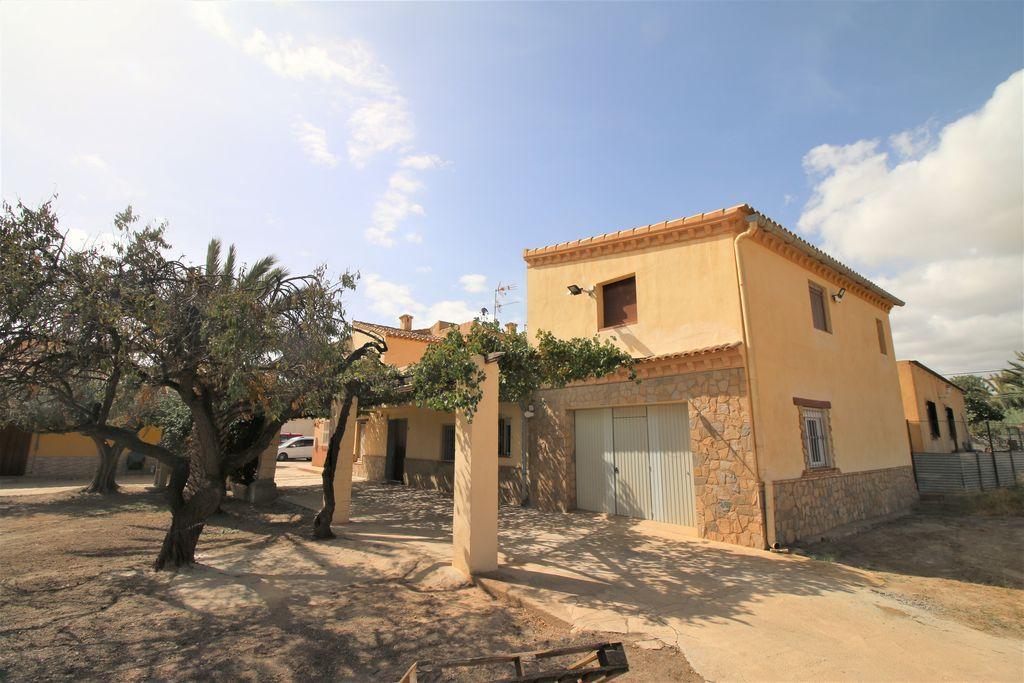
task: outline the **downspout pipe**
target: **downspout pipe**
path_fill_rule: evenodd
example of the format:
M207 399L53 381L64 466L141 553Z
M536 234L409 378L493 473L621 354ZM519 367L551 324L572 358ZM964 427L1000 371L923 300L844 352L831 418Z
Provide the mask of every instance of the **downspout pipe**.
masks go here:
M746 230L737 235L733 242L737 285L741 309L743 343L746 366L750 412L751 434L754 445L753 449L754 467L758 480L758 493L760 509L762 516L762 536L765 547L770 548L775 547L774 513L770 521L768 513L770 508L765 498L771 493L768 486L764 481L762 470L759 463L759 454L765 446L757 429L759 402L757 374L752 344L748 310L746 278L741 250L742 244L748 241L761 230L760 218L755 214L747 216L748 225Z

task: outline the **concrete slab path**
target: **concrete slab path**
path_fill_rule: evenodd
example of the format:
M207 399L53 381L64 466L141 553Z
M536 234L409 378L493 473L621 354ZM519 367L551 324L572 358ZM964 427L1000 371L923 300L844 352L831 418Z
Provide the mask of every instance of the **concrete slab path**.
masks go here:
M529 509L502 507L499 526L500 569L481 580L481 585L563 620L576 629L647 635L680 648L697 671L710 680L739 681L789 680L1024 681L1024 642L983 633L883 595L883 581L869 572L795 556L784 556L684 537L664 525L584 513L556 514ZM346 537L392 548L395 557L412 556L431 558L440 566L451 559L451 498L435 492L358 481L353 488L353 523L334 529ZM310 509L319 509L319 493L299 493L287 498Z

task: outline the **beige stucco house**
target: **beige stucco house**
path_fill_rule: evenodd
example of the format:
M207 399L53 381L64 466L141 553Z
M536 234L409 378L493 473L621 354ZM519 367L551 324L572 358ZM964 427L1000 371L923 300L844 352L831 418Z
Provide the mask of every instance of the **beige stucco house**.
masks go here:
M841 525L907 508L916 498L888 312L903 302L747 205L525 251L529 331L547 330L560 337L599 335L639 357L640 384L618 377L538 394L531 426L529 474L532 501L542 507L565 510L578 508L653 519L690 527L697 536L755 547L810 538Z
M758 548L812 538L848 523L905 509L917 499L888 314L901 301L752 208L742 206L525 251L527 274L527 324L532 339L542 329L563 338L594 335L612 341L638 359L639 384L622 375L538 393L525 415L515 405L500 405L498 458L503 501L521 500L549 510L586 510L664 522L700 537ZM400 480L412 485L452 489L454 415L397 405L373 411L361 421L356 447L362 472L371 480ZM399 365L415 362L429 344L441 337L447 322L416 330L405 315L398 327L360 324L389 340L388 362Z
M964 391L948 379L916 360L900 360L897 365L903 407L911 448L914 453L949 453L971 450L971 442L966 415Z

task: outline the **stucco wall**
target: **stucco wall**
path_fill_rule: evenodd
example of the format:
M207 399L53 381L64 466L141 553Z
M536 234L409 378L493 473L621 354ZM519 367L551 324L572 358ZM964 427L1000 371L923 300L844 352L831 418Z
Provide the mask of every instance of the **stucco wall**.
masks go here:
M407 406L398 406L379 409L370 414L361 432L360 455L366 461L365 470L367 479L378 479L383 477L383 460L386 456L387 442L387 420L392 419L408 419L406 458L406 472L417 466L412 461L441 462L442 436L442 426L455 424L455 414ZM521 414L517 405L505 403L499 405L499 414L512 423L511 457L499 457L499 467L519 467L521 460L521 436L520 430ZM372 458L380 458L380 463L368 463Z
M527 304L530 338L539 330L549 331L561 338L599 336L613 339L615 343L635 357L665 354L741 340L741 315L737 294L731 232L663 246L653 246L634 251L547 265L530 265L527 270ZM599 331L599 297L585 295L569 296L566 287L572 283L588 288L632 274L636 276L637 320L635 324Z
M538 392L537 412L531 423L531 433L534 445L530 454L531 501L542 508L563 511L576 507L574 411L581 409L687 401L689 415L698 526L697 531L701 537L755 547L764 547L763 524L747 406L747 385L742 368L732 367L715 370L644 379L640 384L626 381L595 383Z
M945 411L947 407L952 409L957 422L958 442L962 442L966 436L966 416L964 395L961 390L910 361L897 362L903 409L914 452L944 453L955 452L960 446L951 437ZM935 402L939 425L940 436L934 439L927 423L926 401Z
M792 402L794 398L829 401L834 463L843 473L911 465L887 311L848 289L841 303L834 303L830 297L840 286L762 245L750 240L740 243L746 281L750 350L759 403L755 408L755 426L759 447L758 456L764 481L788 479L800 476L806 468L800 432L799 408ZM808 289L811 280L824 288L832 332L819 331L813 327ZM875 319L883 321L888 354L880 353Z
M65 479L73 479L91 477L95 472L98 462L98 456L95 444L89 437L79 433L33 435L26 464L25 476ZM161 430L154 428L146 428L140 435L143 440L149 443L156 443L160 440ZM126 472L127 452L121 455L118 472ZM156 461L147 458L143 465L143 469L134 472L147 471Z
M399 367L403 367L418 362L429 344L426 340L415 340L386 335L385 337L388 348L382 359L385 363ZM357 331L353 335L353 348L358 348L371 338Z

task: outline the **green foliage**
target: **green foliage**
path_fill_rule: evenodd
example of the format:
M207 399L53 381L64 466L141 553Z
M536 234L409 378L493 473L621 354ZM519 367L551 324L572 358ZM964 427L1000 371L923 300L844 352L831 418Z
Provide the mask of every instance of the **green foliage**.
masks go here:
M949 378L952 382L965 391L965 404L968 420L972 425L988 421L1001 421L1004 416L1004 411L993 395L991 384L983 378L975 375L960 375Z
M538 332L536 346L530 346L526 333L503 331L497 323L475 320L466 336L454 327L441 343L431 345L412 371L412 394L418 405L441 411L464 410L471 418L481 397L480 383L484 377L472 360L473 355L502 354L498 361L500 372L499 399L504 402L526 403L534 392L541 387L559 388L571 383L625 371L631 380L636 380L634 359L607 340L601 342L597 337L562 340L545 331Z
M1015 351L1015 360L1008 361L1008 367L991 379L1001 402L1006 408L1018 410L1024 409L1024 352Z
M420 360L411 370L412 394L417 405L440 411L452 412L460 410L464 411L471 417L482 396L480 385L486 376L474 363L465 338L457 328L452 328L442 342L431 345Z
M353 391L358 398L360 408L368 408L400 402L404 398L401 391L403 377L400 372L394 367L383 362L375 350L363 356L350 365L343 375L341 380L347 391Z

